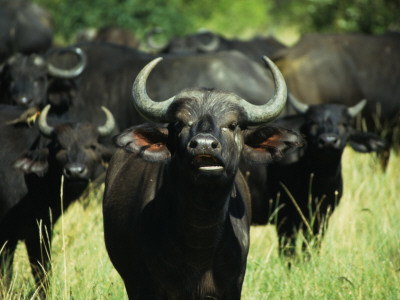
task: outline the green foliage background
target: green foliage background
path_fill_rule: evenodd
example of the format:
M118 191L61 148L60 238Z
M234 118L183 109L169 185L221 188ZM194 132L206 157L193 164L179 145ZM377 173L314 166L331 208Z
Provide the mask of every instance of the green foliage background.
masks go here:
M185 0L105 0L84 1L78 0L36 0L35 2L47 8L52 16L55 30L58 41L71 41L76 31L84 28L93 27L97 28L109 25L117 25L131 30L137 38L142 38L147 31L155 27L160 27L165 29L168 35L183 35L195 31L200 28L206 28L231 35L243 35L251 28L252 32L257 31L262 32L267 26L270 21L266 18L269 8L266 1L260 0L237 1L221 0L205 0L201 1Z
M400 0L304 0L300 1L296 0L274 0L274 4L271 11L276 17L293 24L299 24L302 32L316 31L319 32L350 32L377 33L381 33L388 30L400 30Z
M73 42L75 31L91 27L97 28L109 25L117 25L129 29L140 40L148 30L158 26L164 28L169 36L182 35L193 32L201 28L206 28L231 37L247 38L256 34L269 35L283 32L294 27L299 34L309 32L335 32L358 31L368 33L381 33L387 30L400 30L400 0L268 0L134 0L94 0L90 1L74 0L33 0L38 4L48 9L52 15L57 43L64 43Z

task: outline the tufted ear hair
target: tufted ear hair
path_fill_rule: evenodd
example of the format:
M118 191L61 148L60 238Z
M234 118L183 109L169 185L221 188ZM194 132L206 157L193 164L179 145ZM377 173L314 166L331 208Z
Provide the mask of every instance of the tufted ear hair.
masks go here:
M112 156L114 152L114 149L111 149L110 147L100 144L99 143L98 150L100 151L102 160L104 163L108 163L111 159Z
M154 124L146 124L148 123L135 126L130 128L115 137L114 138L114 142L117 147L122 148L126 151L136 154L146 160L155 162L166 161L170 159L171 153L167 147L168 133L168 128Z
M282 158L285 153L290 150L293 150L300 147L304 144L304 141L300 134L294 131L278 127L268 126L264 126L253 129L246 129L244 133L244 143L243 156L249 163L267 163Z
M387 146L387 142L383 139L372 133L368 132L365 133L361 132L355 132L350 135L349 142L349 144L355 151L363 153L366 153L379 151L385 149Z
M49 152L47 148L43 148L41 149L37 149L29 151L15 161L13 165L16 168L22 171L26 174L35 174L41 177L47 172L48 168L48 158Z

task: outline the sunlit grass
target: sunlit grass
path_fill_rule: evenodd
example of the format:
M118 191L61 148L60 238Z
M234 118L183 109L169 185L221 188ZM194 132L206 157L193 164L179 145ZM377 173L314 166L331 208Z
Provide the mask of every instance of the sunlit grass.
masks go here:
M339 206L332 215L320 254L311 249L311 257L308 261L294 260L289 271L284 261L278 257L275 230L273 226L253 228L251 234L251 250L243 295L243 299L397 299L400 295L400 206L399 198L400 186L398 171L400 164L399 158L393 156L386 173L382 173L373 155L365 155L355 154L351 149L346 149L343 161L344 193ZM269 235L265 236L267 230Z
M290 272L286 262L278 256L278 244L275 229L272 225L251 228L251 245L242 299L398 299L400 295L400 182L399 177L400 157L392 156L387 172L382 173L373 155L357 154L347 148L343 158L344 194L340 204L333 214L319 254L311 250L310 260L304 261L302 259L292 260ZM127 299L122 281L110 262L104 245L101 200L102 202L102 186L90 192L89 198L72 205L64 215L64 234L65 248L63 248L62 223L60 219L55 226L52 253L53 258L48 299ZM10 291L0 291L0 299L30 299L35 292L33 279L31 275L24 245L19 244L15 259L14 278Z

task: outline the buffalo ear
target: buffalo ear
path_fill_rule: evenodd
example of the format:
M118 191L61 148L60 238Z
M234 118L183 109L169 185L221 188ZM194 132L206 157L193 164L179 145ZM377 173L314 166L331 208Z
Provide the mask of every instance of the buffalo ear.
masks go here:
M157 162L169 160L171 154L167 146L168 134L168 130L166 127L158 126L155 124L144 124L132 127L114 137L114 142L117 147L122 148L126 151L136 154L145 160L150 161Z
M364 133L360 132L356 132L352 134L351 135L349 139L349 144L355 151L363 153L366 153L378 151L385 149L386 149L387 144L385 140L372 133L368 132Z
M22 171L26 174L30 174L32 173L38 176L42 177L47 172L48 168L48 155L49 153L47 148L43 149L38 149L30 151L26 153L21 157L14 162L13 166L18 169Z
M254 129L246 129L244 135L244 143L243 156L249 163L266 163L275 160L281 159L287 151L297 149L303 145L304 141L300 134L290 130L278 127L264 126Z
M107 163L110 161L113 154L115 150L115 148L111 149L111 146L106 146L102 144L98 144L96 148L100 155L103 163Z

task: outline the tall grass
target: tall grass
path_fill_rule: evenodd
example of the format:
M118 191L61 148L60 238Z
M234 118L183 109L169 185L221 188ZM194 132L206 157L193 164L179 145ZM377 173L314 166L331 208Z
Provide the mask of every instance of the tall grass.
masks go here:
M291 261L291 269L288 270L286 261L278 256L278 242L273 225L253 227L251 231L251 247L242 298L248 300L259 299L400 299L400 172L400 157L392 156L387 172L382 174L373 155L356 154L350 149L346 149L343 160L344 194L340 204L332 216L319 254L311 250L309 259L298 258ZM102 187L91 191L89 198L72 205L64 215L64 236L62 232L62 222L58 221L55 227L52 251L53 258L48 299L127 299L122 281L110 262L104 245L101 201L102 195ZM30 271L25 248L21 243L16 252L14 271L14 279L9 291L0 291L0 299L30 299L35 292L34 283Z
M274 228L256 227L251 230L251 250L243 295L243 299L398 299L400 295L400 183L399 172L400 162L399 157L392 157L387 172L382 173L377 162L372 155L360 155L347 148L343 160L344 194L338 207L333 213L320 253L311 250L311 258L304 261L300 259L292 261L290 272L283 260L277 256L277 240Z

